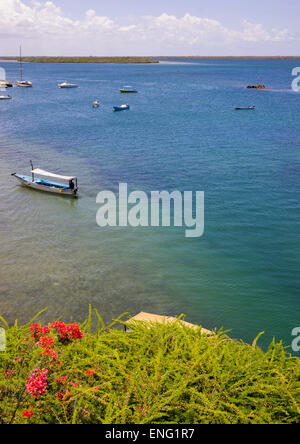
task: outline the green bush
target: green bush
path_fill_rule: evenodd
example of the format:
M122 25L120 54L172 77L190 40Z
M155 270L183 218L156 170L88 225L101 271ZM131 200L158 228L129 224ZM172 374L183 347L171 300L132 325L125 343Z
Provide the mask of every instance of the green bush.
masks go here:
M299 423L299 380L300 370L299 359L289 355L281 344L272 343L265 353L254 342L252 346L230 338L223 332L216 332L211 336L201 335L200 329L194 330L176 323L168 324L146 324L138 322L132 325L127 333L113 327L124 323L120 319L106 328L97 312L98 326L96 332L91 329L92 320L91 311L89 319L80 327L85 336L79 340L60 336L57 329L52 329L48 335L53 341L53 349L59 356L55 359L49 355L41 356L42 348L36 345L37 339L31 339L30 324L10 327L1 319L7 334L6 352L0 352L0 423L85 424L151 424L248 423ZM48 370L46 391L36 398L31 397L26 388L26 381L36 368Z

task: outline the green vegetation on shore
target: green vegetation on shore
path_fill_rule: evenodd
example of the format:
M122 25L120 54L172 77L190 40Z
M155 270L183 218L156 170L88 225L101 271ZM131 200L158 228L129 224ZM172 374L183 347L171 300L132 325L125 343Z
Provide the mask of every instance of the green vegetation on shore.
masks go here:
M217 332L212 336L201 335L200 331L174 324L146 324L138 322L130 326L129 332L105 326L96 310L97 330L92 330L92 313L90 309L89 319L81 325L57 323L44 327L34 324L8 326L1 317L1 326L6 329L7 341L6 352L0 352L0 423L85 424L129 424L170 423L175 424L230 423L300 423L299 390L300 360L289 355L281 344L272 343L267 351L263 352L254 340L252 346L230 338L224 332ZM123 321L119 320L114 323L122 326Z
M267 59L274 60L293 60L300 59L300 56L172 56L144 57L91 57L71 57L59 56L55 57L41 56L33 56L31 57L23 57L22 61L29 63L84 63L107 64L156 64L160 61L179 60L234 60L238 59L247 60L263 60ZM18 61L19 57L14 57L0 56L0 60L5 61Z
M145 64L158 63L157 61L150 58L144 57L22 57L23 62L38 63L84 63L107 64ZM0 59L5 60L18 60L18 57L0 57Z

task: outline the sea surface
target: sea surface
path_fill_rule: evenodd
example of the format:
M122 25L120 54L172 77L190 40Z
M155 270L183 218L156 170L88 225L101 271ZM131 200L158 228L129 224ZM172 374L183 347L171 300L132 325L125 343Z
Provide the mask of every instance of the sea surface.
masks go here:
M141 311L170 315L186 314L186 320L211 329L216 327L231 330L230 335L250 343L259 332L266 332L260 344L266 346L274 337L289 346L292 340L291 330L300 325L300 212L299 195L300 173L300 128L299 124L300 94L291 90L292 70L298 63L293 60L203 60L198 62L193 63L146 65L24 64L24 75L35 84L33 89L10 89L13 100L0 102L0 314L10 322L17 318L22 322L27 321L39 310L48 307L44 320L59 318L81 321L87 317L89 303L96 308L107 322L125 312L134 315ZM96 195L103 190L117 191L120 182L128 183L129 190L205 191L205 234L200 238L186 239L183 228L100 228L96 223ZM20 187L10 173L30 174L30 159L36 167L79 178L80 199L72 200ZM19 68L17 63L1 63L10 81L18 80ZM271 89L265 91L247 90L245 86L260 80ZM133 85L140 93L124 96L118 91L123 85ZM66 80L79 84L79 89L61 90L56 86ZM112 106L130 102L131 111L112 113ZM232 107L256 105L256 111L236 112ZM91 108L95 98L101 101L100 109Z

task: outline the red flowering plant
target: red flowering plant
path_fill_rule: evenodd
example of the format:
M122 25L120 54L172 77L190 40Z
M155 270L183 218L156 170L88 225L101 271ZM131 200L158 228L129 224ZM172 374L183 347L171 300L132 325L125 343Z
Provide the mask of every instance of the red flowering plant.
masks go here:
M105 387L123 387L123 370L119 373L118 380L111 385L109 381L110 365L103 368L102 363L105 353L98 349L99 342L103 333L110 331L109 335L103 334L104 337L112 337L111 331L101 323L100 327L94 335L91 330L91 321L82 325L74 323L66 323L59 321L45 326L41 323L33 322L23 327L16 326L7 329L7 345L5 353L0 354L0 424L59 423L89 423L95 421L98 415L102 415L104 406L109 402L105 392ZM109 358L113 364L116 358L114 354L108 353Z
M46 349L53 348L54 346L54 339L52 337L48 336L42 336L36 344L37 347L42 347L40 348Z
M59 339L60 342L65 344L69 343L73 340L77 340L83 338L84 334L82 333L78 324L68 324L68 325L62 322L58 322L51 324L51 329L55 329L57 332Z
M31 338L37 340L37 342L40 338L42 336L46 335L50 333L50 330L48 326L42 327L40 324L34 323L32 325L31 323L30 329L32 333L31 336Z
M34 398L37 398L44 394L46 390L47 386L47 380L48 370L46 369L35 369L33 373L28 377L26 384L26 389L30 396Z
M34 415L33 407L30 408L30 409L22 411L22 415L28 420Z
M75 380L73 375L66 376L59 374L66 363L64 355L68 355L67 346L71 346L84 337L83 333L79 324L72 323L56 322L47 326L34 322L23 328L15 328L7 341L8 349L14 350L12 357L8 352L0 356L0 424L29 422L33 416L35 422L40 422L41 414L41 407L46 401L48 406L70 402L71 396L75 394L80 384ZM29 327L29 336L26 332Z

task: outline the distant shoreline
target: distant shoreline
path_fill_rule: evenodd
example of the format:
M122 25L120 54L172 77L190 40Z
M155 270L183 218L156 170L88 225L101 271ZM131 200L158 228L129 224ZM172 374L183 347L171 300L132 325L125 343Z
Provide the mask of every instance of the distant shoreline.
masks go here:
M169 56L147 57L57 57L35 56L33 57L24 57L22 62L33 63L73 63L77 64L79 63L102 64L158 64L162 62L181 60L259 60L300 60L300 56ZM18 57L13 56L9 57L4 56L0 57L0 62L18 62Z
M23 57L22 61L26 63L72 63L79 64L77 63L94 64L155 64L160 63L152 58L142 57L45 57L38 57ZM0 57L0 61L7 62L18 61L18 57Z

